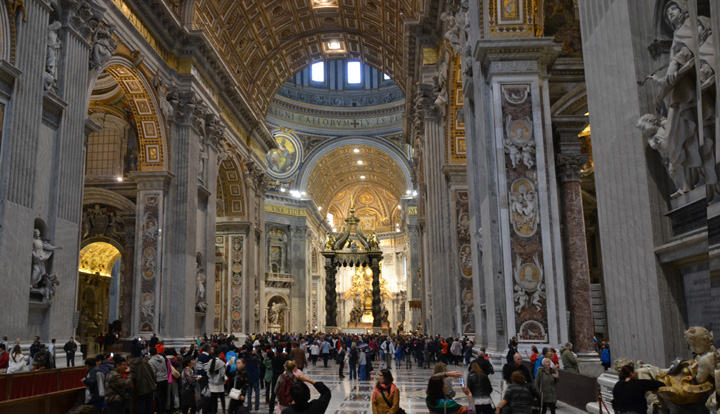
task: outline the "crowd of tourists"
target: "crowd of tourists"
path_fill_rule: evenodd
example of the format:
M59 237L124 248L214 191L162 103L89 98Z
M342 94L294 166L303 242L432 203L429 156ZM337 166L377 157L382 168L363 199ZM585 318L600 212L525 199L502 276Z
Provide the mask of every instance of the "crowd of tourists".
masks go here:
M496 373L483 348L473 357L473 342L466 338L414 335L373 335L273 334L249 335L242 344L235 336L220 334L193 338L193 342L183 348L166 347L158 336L133 341L127 354L99 354L85 360L85 412L128 413L220 413L243 414L268 410L268 414L324 413L331 400L331 392L326 385L305 375L306 367L334 363L341 379L348 375L352 381L375 380L371 401L373 414L402 414L400 391L395 385L391 369L434 368L427 385L426 404L430 413L531 414L534 409L555 414L560 361L565 371L577 372L577 358L569 342L557 352L553 347L539 350L534 346L525 355L534 367L527 369L514 337L510 342L501 375L505 389L499 404L495 407L492 397L493 389L491 378ZM0 368L6 358L11 361L7 373L54 367L56 349L54 339L49 350L36 338L26 357L18 341L10 347L6 337L0 344ZM460 379L461 391L468 397L466 406L457 402L452 378ZM63 352L74 354L77 344L72 337L62 348ZM318 391L320 397L311 401L310 385ZM467 366L467 372L448 370L453 366ZM18 371L17 365L26 367Z

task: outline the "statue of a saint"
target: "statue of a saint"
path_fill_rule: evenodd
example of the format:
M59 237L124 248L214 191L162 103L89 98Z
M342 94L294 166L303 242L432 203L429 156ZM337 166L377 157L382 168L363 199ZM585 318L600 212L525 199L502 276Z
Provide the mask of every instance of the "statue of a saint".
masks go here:
M286 309L284 302L276 302L271 305L270 310L268 316L270 325L278 325L280 317L280 313Z
M46 268L46 262L52 255L54 250L58 250L62 248L51 244L41 239L40 229L34 229L33 234L32 265L31 282L32 288L37 288L39 283L47 273Z
M206 293L205 286L206 276L202 273L198 272L196 282L197 283L196 288L196 310L203 312L207 309L207 304L205 298Z
M332 250L336 241L334 234L331 232L327 232L325 244L325 248L328 250Z
M58 36L57 32L62 26L61 21L55 21L49 25L48 29L46 49L45 83L44 87L46 92L56 88L57 74L57 64L60 51L62 48L62 44Z
M372 249L377 249L379 245L379 242L377 236L375 232L373 232L369 235L368 240L368 244L371 250Z

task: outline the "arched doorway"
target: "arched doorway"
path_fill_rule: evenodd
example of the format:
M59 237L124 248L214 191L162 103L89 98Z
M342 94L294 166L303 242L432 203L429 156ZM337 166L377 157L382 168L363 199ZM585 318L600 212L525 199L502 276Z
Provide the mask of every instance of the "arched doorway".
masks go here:
M111 329L110 324L118 320L120 295L118 290L123 274L123 268L121 246L96 238L96 240L85 243L80 252L79 269L79 298L78 307L79 317L77 331L77 336L81 343L87 344L89 352L100 351L97 341L99 335L106 336Z

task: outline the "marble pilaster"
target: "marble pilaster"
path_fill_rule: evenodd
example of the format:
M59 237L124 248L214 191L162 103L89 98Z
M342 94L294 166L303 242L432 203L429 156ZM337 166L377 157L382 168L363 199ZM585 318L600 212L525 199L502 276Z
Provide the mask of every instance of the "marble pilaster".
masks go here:
M292 310L308 309L308 293L309 289L307 281L308 277L306 272L307 266L307 253L309 240L307 236L308 228L305 224L300 226L293 226L291 230L291 237L290 268L293 274L293 284L291 288L291 303L290 305ZM298 329L306 329L308 325L308 316L307 312L297 311L299 312L292 312L289 326Z
M503 40L473 40L473 54L479 65L473 65L473 73L483 75L473 83L474 131L479 138L468 150L468 170L482 166L471 180L476 188L470 196L472 214L480 218L479 234L473 237L487 247L482 251L483 293L485 306L481 306L481 324L486 326L489 351L504 350L507 337L517 335L521 344L539 344L564 343L567 339L567 329L561 240L559 230L559 213L556 202L557 192L550 125L548 87L545 72L558 53L557 47L547 37L519 42Z
M428 106L425 110L424 122L423 151L424 175L423 180L425 185L426 249L424 253L427 265L423 271L429 284L428 311L432 313L431 326L427 326L427 331L445 336L460 334L456 311L457 289L453 262L450 258L450 231L451 226L450 213L450 196L443 168L445 157L445 122L439 111ZM422 67L423 88L427 89L438 72L438 67ZM441 308L432 304L442 304Z
M140 334L147 335L157 332L160 326L162 304L163 248L164 231L166 227L166 209L168 189L173 178L172 172L138 172L130 173L131 178L137 182L137 205L135 244L135 273L133 297L137 298L137 305L133 310L132 326L131 331L133 337Z

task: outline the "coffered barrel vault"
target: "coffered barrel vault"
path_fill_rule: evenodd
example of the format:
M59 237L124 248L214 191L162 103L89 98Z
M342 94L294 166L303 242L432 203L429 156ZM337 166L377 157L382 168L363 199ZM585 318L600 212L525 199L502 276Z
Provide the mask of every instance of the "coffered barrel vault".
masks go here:
M251 104L256 113L265 113L278 89L295 73L316 61L332 59L360 60L390 75L404 92L408 80L404 64L408 51L406 47L408 36L404 21L419 19L420 0L381 1L377 0L344 0L334 1L300 0L251 1L211 0L196 0L193 5L191 26L193 30L203 30L236 77L239 87L245 96L253 97Z

